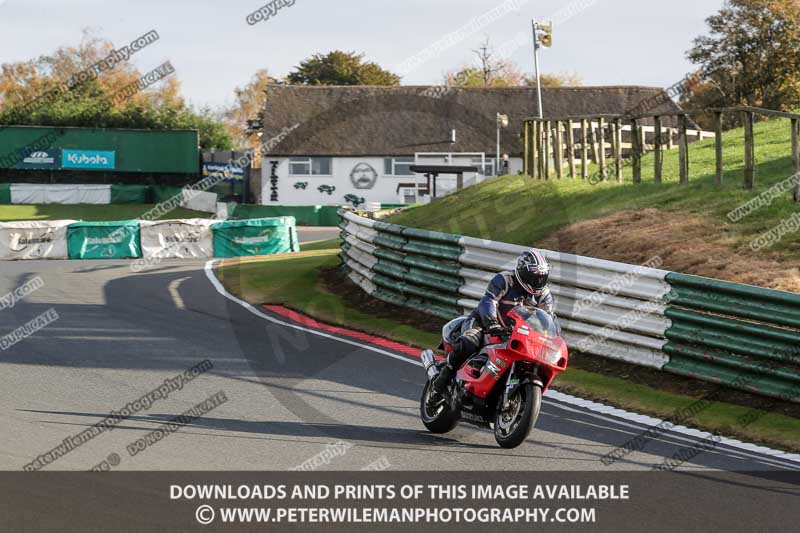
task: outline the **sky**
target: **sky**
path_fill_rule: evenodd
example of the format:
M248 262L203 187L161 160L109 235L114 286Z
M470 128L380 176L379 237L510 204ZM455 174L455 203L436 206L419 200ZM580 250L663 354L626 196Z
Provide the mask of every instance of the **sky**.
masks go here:
M523 71L533 73L530 20L556 20L553 48L541 51L542 72L576 72L587 85L639 85L668 87L694 69L684 56L694 38L706 32L705 19L722 7L724 0L547 0L275 0L266 17L248 15L269 4L268 0L0 0L0 63L23 61L53 52L58 46L79 44L85 28L119 47L154 29L161 38L130 59L144 74L169 59L181 84L183 95L194 105L227 106L233 103L234 88L245 84L257 69L265 68L275 77L283 77L308 56L337 49L364 53L367 59L401 75L404 86L441 84L444 73L475 60L471 51L487 38Z

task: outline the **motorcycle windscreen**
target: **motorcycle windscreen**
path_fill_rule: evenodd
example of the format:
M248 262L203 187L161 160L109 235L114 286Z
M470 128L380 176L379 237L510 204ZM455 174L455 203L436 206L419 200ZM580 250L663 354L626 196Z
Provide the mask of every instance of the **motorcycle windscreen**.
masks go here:
M550 314L540 309L524 307L516 307L513 312L521 318L529 328L545 338L554 339L560 337L560 331L555 321ZM518 323L514 325L517 327L523 325Z

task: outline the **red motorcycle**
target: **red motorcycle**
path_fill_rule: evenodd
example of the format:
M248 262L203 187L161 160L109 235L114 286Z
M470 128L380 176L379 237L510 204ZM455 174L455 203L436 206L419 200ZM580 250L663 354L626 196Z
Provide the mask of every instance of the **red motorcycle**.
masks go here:
M524 442L538 418L543 394L549 387L556 375L565 370L568 362L568 349L561 335L557 319L543 310L517 306L508 315L514 325L506 330L504 337L484 336L484 347L460 368L454 381L438 403L431 404L432 382L446 363L443 359L437 360L432 350L426 350L421 355L428 379L422 394L420 411L423 424L433 433L445 433L451 431L460 419L477 426L493 429L497 443L504 448L515 448ZM444 327L442 347L450 351L464 318L458 318Z

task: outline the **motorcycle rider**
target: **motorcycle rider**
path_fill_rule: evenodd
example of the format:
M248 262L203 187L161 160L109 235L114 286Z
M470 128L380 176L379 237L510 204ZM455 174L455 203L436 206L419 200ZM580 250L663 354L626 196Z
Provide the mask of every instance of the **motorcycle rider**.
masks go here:
M554 299L547 285L550 272L550 266L543 254L537 250L531 249L520 254L513 271L505 271L498 274L491 280L484 295L479 304L460 324L460 335L452 345L452 350L447 356L447 362L433 382L430 401L434 403L438 402L462 365L481 348L484 332L490 335L499 336L510 326L507 313L520 305L538 308L553 314Z

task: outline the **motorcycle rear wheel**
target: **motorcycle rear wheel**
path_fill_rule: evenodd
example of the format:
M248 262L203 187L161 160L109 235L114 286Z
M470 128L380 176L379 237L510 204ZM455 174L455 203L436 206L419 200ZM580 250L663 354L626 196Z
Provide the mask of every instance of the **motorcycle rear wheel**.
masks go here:
M538 418L540 412L542 396L542 389L535 384L527 383L519 388L509 399L512 412L505 412L499 409L495 415L494 432L497 443L504 448L516 448L524 442Z
M428 399L431 391L432 381L428 380L423 390L420 405L420 416L424 425L431 433L440 434L446 433L452 430L456 425L458 421L457 413L452 410L448 401L444 401L435 412L430 412L428 404Z

